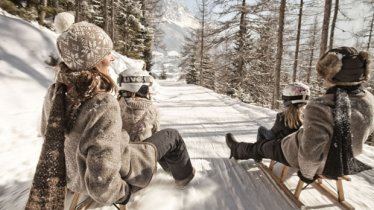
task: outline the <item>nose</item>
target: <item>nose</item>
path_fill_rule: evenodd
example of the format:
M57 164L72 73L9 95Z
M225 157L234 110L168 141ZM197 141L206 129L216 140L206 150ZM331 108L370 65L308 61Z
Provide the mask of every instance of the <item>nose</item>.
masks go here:
M111 53L111 56L110 61L112 62L116 60L118 58L116 56Z

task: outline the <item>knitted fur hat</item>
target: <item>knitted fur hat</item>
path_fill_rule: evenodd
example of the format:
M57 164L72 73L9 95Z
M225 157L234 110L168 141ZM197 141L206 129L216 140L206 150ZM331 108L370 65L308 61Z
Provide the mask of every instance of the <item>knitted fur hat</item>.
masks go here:
M319 60L316 67L318 74L323 78L329 82L333 84L340 85L355 85L360 84L369 80L370 78L371 69L370 67L371 61L368 53L363 51L358 52L355 48L351 47L342 47L328 50Z
M54 23L55 28L57 33L59 33L59 34L66 30L74 23L75 19L74 15L68 12L61 12L55 16Z
M89 70L96 66L103 58L111 52L113 45L111 38L99 27L93 24L85 22L80 22L72 25L58 37L57 42L57 47L62 59L67 66L73 71L80 71Z

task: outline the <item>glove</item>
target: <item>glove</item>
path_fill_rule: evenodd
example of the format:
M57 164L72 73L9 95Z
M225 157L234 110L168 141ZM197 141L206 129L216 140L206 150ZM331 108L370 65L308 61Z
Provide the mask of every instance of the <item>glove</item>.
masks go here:
M126 205L130 199L131 197L132 192L131 194L131 187L132 189L131 185L127 185L130 187L128 187L128 191L125 196L116 202L115 203L117 204Z
M301 181L305 182L303 183L309 184L313 183L318 177L318 175L316 175L312 178L314 179L311 179L304 177L302 173L299 171L298 170L297 174Z

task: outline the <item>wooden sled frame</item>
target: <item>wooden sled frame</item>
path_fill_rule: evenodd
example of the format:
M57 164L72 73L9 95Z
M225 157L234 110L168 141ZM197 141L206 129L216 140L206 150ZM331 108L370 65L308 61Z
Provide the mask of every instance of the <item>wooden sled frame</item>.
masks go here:
M73 196L73 198L70 205L69 210L85 210L89 208L92 204L94 201L89 197L81 202L79 203L78 203L80 195L80 193L75 192ZM126 205L119 205L119 209L122 210L127 210Z
M299 180L294 193L291 192L291 191L284 183L287 173L288 175L289 166L284 166L281 173L280 177L277 177L273 172L273 168L276 163L276 161L271 160L269 167L268 167L261 162L257 164L261 169L267 173L281 189L290 200L299 208L303 209L305 206L299 199L301 192L304 188L303 188L305 183L303 181ZM348 176L339 177L336 183L337 192L333 189L325 185L323 182L324 178L326 180L327 178L323 176L319 176L317 180L312 183L312 186L321 192L323 192L331 199L338 201L339 204L346 209L352 210L356 209L349 203L345 199L342 180L351 181L351 178Z

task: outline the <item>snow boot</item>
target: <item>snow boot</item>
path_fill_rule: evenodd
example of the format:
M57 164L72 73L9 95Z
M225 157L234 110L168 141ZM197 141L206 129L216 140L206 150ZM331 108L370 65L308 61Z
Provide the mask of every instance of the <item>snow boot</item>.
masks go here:
M195 168L192 168L192 172L189 176L184 179L180 180L175 180L175 184L179 187L182 188L188 184L193 179L195 175Z
M234 155L234 152L236 152L236 148L238 144L238 143L232 133L227 133L225 136L227 146L230 148L230 155L229 159L233 158L233 156L235 160L236 159L236 155Z
M260 159L263 157L258 154L257 149L258 149L260 145L258 144L249 143L243 142L238 142L235 138L232 133L228 133L225 135L226 139L226 143L227 145L230 149L230 159L233 158L237 160L255 159Z

